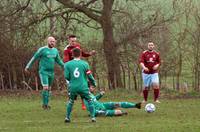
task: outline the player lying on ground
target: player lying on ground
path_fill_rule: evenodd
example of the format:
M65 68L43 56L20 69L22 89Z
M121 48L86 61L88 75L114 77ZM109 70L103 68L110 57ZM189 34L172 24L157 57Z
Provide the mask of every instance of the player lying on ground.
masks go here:
M94 93L93 95L95 89L92 87L90 87L90 91L91 93L90 95L94 104L95 110L95 116L101 116L99 115L106 116L120 116L125 115L128 113L122 110L118 109L116 108L136 108L141 109L141 103L122 102L100 102L99 99L103 96L105 92L103 91L102 91L95 96ZM89 110L89 106L86 100L84 100L84 102L86 105L88 112Z

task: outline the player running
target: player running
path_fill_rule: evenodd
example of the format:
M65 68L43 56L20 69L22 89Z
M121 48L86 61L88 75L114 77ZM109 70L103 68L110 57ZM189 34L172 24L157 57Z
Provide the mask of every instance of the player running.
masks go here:
M42 47L37 50L37 51L28 63L25 68L25 72L29 73L28 69L29 70L32 67L33 63L37 60L39 60L39 78L40 76L41 83L43 87L42 95L43 105L42 104L43 109L50 109L49 102L50 90L53 83L54 77L54 68L55 62L59 64L62 68L64 68L64 64L61 59L58 51L55 47L56 43L56 41L54 37L48 37L47 42L48 43L47 46Z
M143 51L140 57L139 61L140 65L142 68L142 75L144 88L143 89L143 96L144 98L143 103L146 103L147 101L148 96L148 92L151 86L153 87L154 91L154 100L156 103L160 103L159 99L158 101L159 93L159 78L158 71L160 64L160 56L158 52L154 51L154 44L153 42L149 42L148 45L148 50Z
M95 116L118 116L127 115L128 113L122 110L118 109L119 108L136 108L141 109L141 103L122 102L100 102L99 99L101 99L105 92L103 91L102 91L95 96L93 93L94 93L94 88L92 87L90 87L90 93L91 91L90 97L91 97L94 104L95 110ZM85 105L86 103L87 110L89 110L88 104L86 100L84 100Z
M71 113L74 102L74 101L79 94L81 97L81 98L85 99L88 104L88 109L89 109L92 120L92 122L96 122L95 116L94 107L92 100L90 96L89 87L88 89L88 84L87 80L89 79L93 86L96 86L96 82L94 79L94 78L91 73L89 66L87 62L83 60L81 60L81 50L78 48L74 48L72 51L72 53L74 57L74 59L64 64L64 75L66 80L69 81L69 86L70 94L68 103L66 109L66 115L65 122L68 123L71 121Z
M64 63L69 61L73 59L72 52L72 51L74 48L78 48L81 49L80 43L77 42L77 37L74 35L68 35L68 40L69 44L64 48L64 55L63 59ZM85 52L81 50L82 57L88 57L94 55L95 55L96 51L94 50L93 50L89 52ZM83 99L82 101L82 109L85 110L86 108L83 102Z

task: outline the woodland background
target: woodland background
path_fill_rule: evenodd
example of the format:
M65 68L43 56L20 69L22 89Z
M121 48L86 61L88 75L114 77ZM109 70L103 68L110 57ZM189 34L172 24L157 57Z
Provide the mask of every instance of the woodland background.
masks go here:
M24 74L24 69L27 63L39 47L46 45L46 38L51 35L55 36L57 40L57 47L62 58L64 48L67 44L66 34L76 34L83 48L88 51L93 49L97 51L96 55L87 59L91 66L94 75L98 84L98 88L115 89L126 89L134 91L140 91L142 87L141 72L138 62L138 58L140 54L146 47L148 41L153 41L156 45L156 50L160 52L162 63L160 70L161 89L166 90L173 90L179 92L200 92L200 1L196 0L1 0L0 3L0 68L0 90L4 91L9 90L13 91L18 90L40 90L41 86L39 80L37 63L33 66L30 75ZM63 70L56 66L56 71L53 90L61 90L65 89L65 81L63 75Z

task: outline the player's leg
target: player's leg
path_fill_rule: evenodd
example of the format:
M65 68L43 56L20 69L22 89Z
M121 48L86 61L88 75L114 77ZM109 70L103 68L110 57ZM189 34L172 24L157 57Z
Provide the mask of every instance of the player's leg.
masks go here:
M118 108L136 108L140 109L141 107L141 103L137 103L125 102L107 102L103 103L103 104L105 108L110 110Z
M46 98L47 102L47 108L50 109L52 107L49 106L49 102L51 94L51 86L53 85L54 75L55 74L50 74L52 75L48 75L48 86L50 87L48 87L47 100Z
M128 113L122 110L115 110L115 116L118 116L127 115Z
M95 108L95 116L106 116L106 110L96 110Z
M105 109L109 110L113 110L120 107L120 103L118 102L105 102L103 103L102 103L105 108Z
M151 82L151 78L150 74L148 74L142 73L143 85L143 99L144 97L143 103L146 103L147 102L149 89Z
M82 110L86 110L86 107L84 103L83 98L81 98L82 108Z
M160 101L158 100L160 92L159 83L159 77L158 73L154 73L153 75L152 73L152 85L154 92L154 100L156 103L160 103Z
M42 94L42 98L43 106L42 104L43 109L48 109L48 98L49 94L48 87L49 89L48 76L45 74L39 74L42 86L43 86Z
M86 110L86 106L85 106L83 98L81 97L82 109L82 110ZM88 80L88 89L90 86L90 82Z
M118 116L127 115L128 113L122 110L106 110L105 116Z
M69 100L70 98L70 93L69 82L70 81L66 80L67 89L68 95Z
M92 122L96 122L95 115L95 109L91 96L90 98L90 94L89 89L84 91L83 92L82 90L80 94L82 98L86 100L88 103L89 110L91 118L92 118Z
M72 109L73 107L75 97L76 99L77 94L73 92L70 92L70 95L69 100L66 106L66 113L65 122L68 123L70 122Z
M120 107L123 108L136 108L141 109L141 103L140 102L138 103L124 102L118 102Z

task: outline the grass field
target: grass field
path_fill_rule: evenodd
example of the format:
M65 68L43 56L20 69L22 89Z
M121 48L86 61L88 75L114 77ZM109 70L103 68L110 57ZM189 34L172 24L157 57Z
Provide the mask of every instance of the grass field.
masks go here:
M155 112L150 114L146 113L143 107L141 110L135 109L127 109L129 114L127 116L117 117L97 117L97 123L90 123L90 121L87 112L80 109L81 105L79 99L75 104L72 117L72 123L68 124L64 124L65 110L65 97L62 96L52 97L51 102L52 109L48 111L41 110L40 97L35 95L33 96L22 96L12 97L2 96L0 98L0 132L122 132L171 132L200 132L200 98L186 99L171 99L163 98L161 99L162 103L156 105L157 108ZM138 96L134 96L127 92L122 94L119 92L114 92L105 96L103 101L107 101L111 100L116 101L138 101L142 98Z

